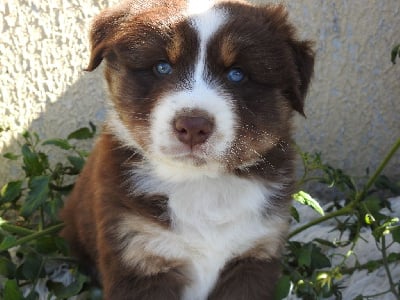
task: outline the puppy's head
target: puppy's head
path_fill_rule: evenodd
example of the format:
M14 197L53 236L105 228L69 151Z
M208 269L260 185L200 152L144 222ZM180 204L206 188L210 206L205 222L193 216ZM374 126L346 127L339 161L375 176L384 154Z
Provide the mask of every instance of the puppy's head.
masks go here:
M268 161L268 154L272 149L279 148L283 151L290 136L290 121L293 110L303 114L303 104L313 69L314 55L309 42L296 40L294 29L287 21L287 14L282 6L257 7L241 2L220 2L195 13L182 2L153 1L143 5L127 2L115 8L103 11L94 21L91 33L92 52L88 71L93 70L105 59L105 74L112 102L110 113L109 126L123 144L138 149L162 176L171 176L178 180L205 175L209 176L262 164Z

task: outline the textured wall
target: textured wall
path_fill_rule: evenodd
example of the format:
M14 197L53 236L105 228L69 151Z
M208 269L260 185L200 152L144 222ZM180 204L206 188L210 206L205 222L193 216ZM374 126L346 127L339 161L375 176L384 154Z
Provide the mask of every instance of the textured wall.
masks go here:
M296 118L298 130L297 141L306 151L322 151L326 160L337 166L362 175L367 164L374 168L393 142L400 136L400 66L392 66L389 59L390 47L400 41L400 0L375 0L365 1L341 0L336 1L318 0L287 1L291 19L298 25L301 37L316 40L317 60L314 80L306 105L307 120ZM54 0L50 1L16 0L1 0L0 5L0 128L10 128L0 133L0 152L4 153L15 149L23 129L33 129L44 137L65 137L68 133L91 120L99 125L104 118L104 96L101 72L97 71L89 74L82 71L88 59L87 29L91 18L102 8L117 2L117 0ZM6 160L0 158L0 184L17 174ZM387 170L392 174L399 174L400 154Z

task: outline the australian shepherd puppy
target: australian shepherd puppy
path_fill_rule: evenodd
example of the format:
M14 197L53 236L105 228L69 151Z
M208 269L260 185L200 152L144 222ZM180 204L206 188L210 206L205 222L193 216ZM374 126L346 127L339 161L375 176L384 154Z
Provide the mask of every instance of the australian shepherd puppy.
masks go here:
M291 121L294 110L303 115L303 104L313 70L314 56L309 41L299 41L283 6L270 5L258 7L242 1L204 1L128 1L102 12L94 20L90 34L91 56L88 71L96 69L102 61L110 99L108 117L102 133L62 212L65 227L62 233L69 243L73 252L87 265L97 268L105 299L180 299L193 300L272 299L280 270L280 259L288 227L289 210L293 188L294 155L291 145Z

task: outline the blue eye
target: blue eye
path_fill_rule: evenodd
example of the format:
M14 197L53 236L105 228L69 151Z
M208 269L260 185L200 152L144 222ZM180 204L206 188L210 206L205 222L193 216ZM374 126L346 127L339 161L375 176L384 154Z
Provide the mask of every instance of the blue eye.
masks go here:
M237 83L242 81L245 77L244 72L239 68L231 68L227 74L227 77L229 81Z
M172 67L168 62L162 61L158 63L157 63L154 68L157 73L161 75L168 75L172 73Z

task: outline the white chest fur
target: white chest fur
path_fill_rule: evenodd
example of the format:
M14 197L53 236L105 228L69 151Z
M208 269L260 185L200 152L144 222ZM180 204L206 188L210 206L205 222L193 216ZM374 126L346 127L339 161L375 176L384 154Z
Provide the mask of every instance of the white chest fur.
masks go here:
M262 215L270 204L269 200L273 192L277 192L279 187L273 185L269 188L255 180L244 179L231 175L223 175L216 178L203 177L177 183L167 183L152 176L148 177L148 173L138 181L135 188L147 193L159 193L166 194L169 199L168 203L171 217L172 231L164 231L153 237L147 237L152 240L145 245L146 251L171 259L182 259L189 262L189 274L192 284L186 288L183 299L200 300L206 299L210 291L213 287L221 270L229 260L244 253L261 241L267 239L276 239L282 229L273 225L283 222L281 218L272 216L268 218ZM127 259L132 256L126 254Z
M218 179L206 178L193 182L182 184L169 191L169 205L171 212L173 231L180 236L186 245L187 253L192 263L191 273L193 284L186 289L184 299L205 299L215 283L220 271L228 260L246 251L257 241L272 233L265 219L260 215L267 205L271 192L260 183L228 175Z

